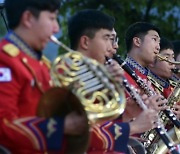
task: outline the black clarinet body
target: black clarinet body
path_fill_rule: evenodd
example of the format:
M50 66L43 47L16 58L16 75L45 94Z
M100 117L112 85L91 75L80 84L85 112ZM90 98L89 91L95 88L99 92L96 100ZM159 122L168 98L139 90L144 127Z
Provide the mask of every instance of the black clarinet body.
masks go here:
M154 91L148 87L146 83L138 76L136 74L126 63L120 56L115 54L113 57L113 59L117 61L122 68L133 78L136 82L144 91L148 96L152 96L152 95L156 94L155 91ZM165 109L167 110L163 110L163 112L171 121L179 130L180 127L180 122L177 118L175 114L169 109Z
M174 147L175 144L166 132L166 131L163 124L161 122L159 118L158 120L158 124L157 122L158 126L155 128L154 128L157 133L161 139L165 144L169 150L172 154L178 154L178 150L177 152L175 145ZM131 86L125 78L123 81L123 84L126 90L129 94L136 102L143 110L147 110L148 108L144 103L140 95L135 91L134 87Z

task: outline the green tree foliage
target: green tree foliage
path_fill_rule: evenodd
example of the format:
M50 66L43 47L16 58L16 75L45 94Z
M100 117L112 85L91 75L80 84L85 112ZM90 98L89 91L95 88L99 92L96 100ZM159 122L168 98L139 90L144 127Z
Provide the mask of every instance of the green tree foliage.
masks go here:
M7 31L5 23L3 17L5 18L4 14L4 10L0 9L0 38L2 38L4 36Z
M67 31L67 21L69 17L77 11L83 9L87 9L87 8L100 10L111 15L115 17L116 21L115 28L117 32L120 39L120 44L119 42L120 48L119 53L123 55L125 53L125 49L124 38L125 32L128 26L133 23L139 21L145 21L150 22L156 25L160 28L162 32L162 36L166 37L171 40L175 40L180 39L180 1L178 0L130 0L132 1L126 0L83 0L85 1L79 0L62 0L62 6L60 10L61 17L62 17L60 22L61 24L61 30L63 30L63 34L61 40L68 44Z

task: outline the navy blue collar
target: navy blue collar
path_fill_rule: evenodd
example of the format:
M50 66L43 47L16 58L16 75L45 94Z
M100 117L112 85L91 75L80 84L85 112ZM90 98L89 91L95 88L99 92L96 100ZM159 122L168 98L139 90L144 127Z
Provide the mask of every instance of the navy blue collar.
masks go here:
M42 52L37 52L35 51L30 47L16 34L12 31L10 31L6 34L5 39L7 40L15 45L22 50L22 52L26 53L28 55L33 58L40 60L42 56Z
M174 75L171 77L171 81L172 80L176 82L178 82L180 79Z
M131 57L127 56L127 58L125 60L126 62L131 68L133 70L137 69L141 74L142 72L142 74L147 76L149 70L146 68L142 66L138 63Z

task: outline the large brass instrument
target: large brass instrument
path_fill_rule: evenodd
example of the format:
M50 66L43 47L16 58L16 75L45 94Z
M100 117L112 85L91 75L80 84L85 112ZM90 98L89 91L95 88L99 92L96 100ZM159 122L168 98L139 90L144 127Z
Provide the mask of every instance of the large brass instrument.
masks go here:
M173 106L176 101L177 103L180 102L180 81L179 81L176 86L172 92L169 96L168 99L168 104L171 108ZM171 136L171 137L175 143L180 145L180 129L179 129L176 127L172 128L172 129L168 131L169 136ZM167 147L163 144L162 140L161 139L158 143L158 149L156 150L156 154L166 154L168 151ZM167 123L167 119L163 119L161 120L165 120L165 124Z
M155 154L166 154L168 151L167 147L159 137L155 131L151 130L148 140L152 142L151 143L148 147L149 152ZM180 81L179 81L176 86L172 92L169 96L167 105L168 105L171 109L175 102L180 102ZM171 138L175 144L180 144L180 129L174 126L174 128L171 128L167 133ZM168 123L169 125L169 120L164 114L160 114L161 119L164 125L167 126Z
M83 56L83 55L78 52L69 52L63 56L56 58L51 71L52 76L56 86L65 87L70 88L75 95L79 98L81 103L82 103L90 121L91 122L97 122L109 119L113 119L119 116L124 111L125 105L125 97L121 87L118 86L113 80L110 75L104 67L96 61Z
M100 64L96 61L91 59L84 56L80 53L72 50L52 36L51 39L53 42L59 45L69 52L63 55L56 58L52 65L51 73L55 88L53 88L45 94L41 100L38 115L48 117L59 115L64 116L71 112L75 110L79 113L87 118L88 124L87 128L89 128L89 124L94 123L101 122L117 118L118 116L122 114L125 108L125 96L124 91L120 84L116 83L112 77L107 71L104 66ZM81 135L77 136L68 136L68 151L65 153L84 153L86 150L89 138L89 131L87 131ZM63 101L63 104L59 103Z
M180 102L180 80L179 80L172 92L169 96L168 99L168 106L172 107L176 101L176 103Z
M74 51L69 48L61 42L57 40L53 35L51 40L65 49L68 53L62 56L56 58L53 64L51 71L52 76L56 86L65 87L70 88L74 94L78 97L83 105L86 112L87 112L88 118L92 123L96 122L109 119L113 119L117 117L122 114L125 108L125 97L123 89L118 83L116 83L112 77L107 71L104 66L100 64L94 60L84 56L79 52Z

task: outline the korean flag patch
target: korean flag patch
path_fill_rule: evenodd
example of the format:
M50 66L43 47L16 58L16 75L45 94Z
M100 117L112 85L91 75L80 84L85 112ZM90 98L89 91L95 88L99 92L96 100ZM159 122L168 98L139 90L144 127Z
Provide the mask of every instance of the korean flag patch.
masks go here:
M11 71L9 68L1 67L0 68L0 82L8 82L12 80Z

